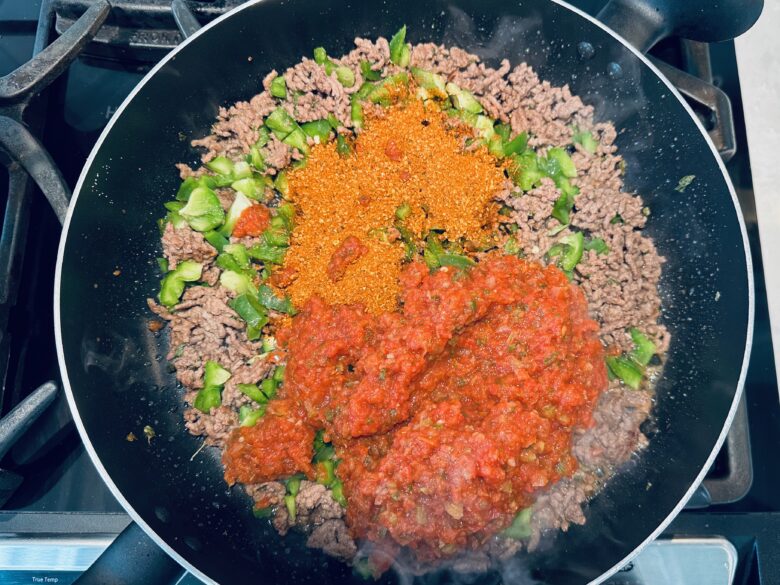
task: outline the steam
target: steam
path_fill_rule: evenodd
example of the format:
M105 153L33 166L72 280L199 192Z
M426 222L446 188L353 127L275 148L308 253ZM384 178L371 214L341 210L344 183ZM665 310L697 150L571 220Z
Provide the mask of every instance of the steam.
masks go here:
M542 581L534 578L531 558L521 542L495 538L486 545L485 550L464 551L455 556L441 561L435 565L422 563L417 560L409 550L403 549L398 553L379 543L368 541L361 542L355 558L358 563L370 557L392 561L390 568L395 577L395 582L401 585L421 584L426 585L438 585L445 583L459 585L471 585L477 582L485 583L486 574L490 575L487 582L501 583L503 585L543 585Z

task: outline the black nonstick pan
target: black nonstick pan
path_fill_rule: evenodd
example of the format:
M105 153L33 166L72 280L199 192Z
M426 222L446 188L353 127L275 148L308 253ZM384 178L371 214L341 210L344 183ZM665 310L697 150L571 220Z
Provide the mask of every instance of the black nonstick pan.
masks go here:
M649 446L589 504L584 526L575 526L538 552L521 555L501 571L473 577L481 582L581 583L605 579L663 530L695 490L723 442L741 393L752 339L753 283L744 223L724 166L706 132L679 94L642 53L671 32L704 41L722 40L745 31L761 13L761 0L708 2L698 1L624 0L610 4L602 13L603 24L562 3L549 0L366 1L362 0L265 0L247 4L208 25L165 58L128 97L101 136L80 177L65 222L57 265L55 302L57 345L64 384L81 437L103 478L137 525L81 583L163 583L172 573L138 528L183 566L208 583L341 583L359 579L344 565L308 548L294 533L281 539L269 524L254 517L248 496L225 485L218 453L206 448L193 458L202 443L183 429L181 392L165 362L167 339L149 331L146 301L159 287L157 215L179 185L174 162L196 162L188 141L207 134L219 107L254 96L269 69L283 70L322 44L333 56L349 51L355 36L389 35L406 23L410 42L430 41L458 46L484 57L491 66L506 57L515 64L525 60L552 85L567 85L595 109L597 120L613 120L619 132L617 144L626 161L625 189L640 193L653 211L647 229L666 261L661 282L663 318L673 337L659 385ZM674 189L681 176L697 177L683 193ZM422 578L435 583L456 580L454 574ZM411 578L390 571L382 582ZM142 436L146 425L154 429L154 438ZM141 440L125 440L130 431Z

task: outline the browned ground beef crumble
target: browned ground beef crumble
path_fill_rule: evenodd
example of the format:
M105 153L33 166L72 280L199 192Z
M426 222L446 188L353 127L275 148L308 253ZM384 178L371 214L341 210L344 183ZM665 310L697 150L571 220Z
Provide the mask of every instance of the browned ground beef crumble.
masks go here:
M588 298L591 315L600 325L602 342L629 351L633 346L627 327L638 327L655 342L661 356L669 346L669 333L658 321L661 306L657 288L663 262L650 238L642 234L649 212L638 195L622 191L622 159L616 152L616 132L611 123L594 123L592 110L566 87L555 87L540 79L525 62L513 67L504 59L495 70L461 49L425 43L412 48L411 65L435 72L473 93L491 118L511 124L513 133L529 132L529 143L542 155L549 147L571 145L574 126L591 132L599 144L593 155L578 144L572 158L579 175L571 182L579 188L569 226L603 239L610 248L606 256L587 250L572 276ZM167 357L175 366L177 378L185 388L184 400L190 405L202 383L204 361L217 360L233 373L222 395L222 405L205 414L191 407L184 413L189 432L204 437L206 444L222 448L230 431L238 425L237 410L251 401L236 389L236 383L253 383L269 375L276 364L260 358L260 342L247 342L244 324L227 304L232 293L220 286L189 288L171 312L149 299L151 309L170 324L170 351ZM533 508L531 540L525 544L498 536L482 551L471 551L449 562L452 569L468 571L480 570L526 546L534 548L544 534L585 522L583 504L648 441L639 428L652 410L653 398L649 385L634 391L615 380L601 397L594 413L594 425L574 438L573 451L581 467L573 477L562 480L538 498ZM290 97L280 103L299 122L322 119L332 112L342 125L339 131L351 131L350 96L363 83L359 63L366 59L385 76L399 69L390 63L387 39L373 41L357 38L354 50L335 62L352 68L357 82L348 90L308 57L283 73ZM295 525L307 533L309 545L348 561L359 551L343 520L343 510L324 486L304 480L296 499L298 514L292 522L282 502L286 488L279 482L245 486L252 498L275 505L272 522L281 535ZM220 155L241 158L258 139L258 128L279 103L267 91L277 72L273 70L263 81L264 91L245 102L221 109L211 135L192 142L203 149L203 163ZM559 193L551 179L544 179L540 186L523 195L508 188L499 200L511 209L511 220L518 225L518 238L526 257L544 263L546 251L571 229L552 235L548 232L561 224L550 215ZM220 270L212 265L216 251L197 233L186 226L175 230L169 223L162 237L164 254L171 268L186 258L204 263L204 282L216 286ZM300 157L299 153L273 138L261 151L272 175ZM219 195L225 209L231 204L231 190L222 190ZM181 178L202 173L180 163ZM416 573L425 569L410 561L406 569ZM231 239L249 245L257 242L256 238ZM612 222L617 214L623 222Z

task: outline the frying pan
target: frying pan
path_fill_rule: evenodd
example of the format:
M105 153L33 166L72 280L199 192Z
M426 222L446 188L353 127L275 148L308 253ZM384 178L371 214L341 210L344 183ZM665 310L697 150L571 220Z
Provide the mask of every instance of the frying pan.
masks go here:
M534 554L521 554L497 571L472 578L481 582L536 580L553 584L604 580L664 529L698 486L723 441L740 397L751 341L753 310L753 281L743 219L725 169L704 129L675 89L641 53L660 38L675 31L701 41L721 40L745 31L759 15L762 1L720 1L716 15L705 1L622 0L608 5L601 17L638 46L634 47L605 25L558 1L451 0L372 2L357 0L266 0L245 5L208 25L165 58L127 98L100 137L78 181L61 238L55 285L56 341L64 385L83 442L105 482L142 530L170 556L207 583L341 583L356 579L345 565L305 547L301 535L278 536L267 522L254 518L249 497L224 483L218 453L185 432L180 388L166 362L167 337L149 331L145 298L156 293L160 281L155 259L161 253L156 218L179 184L174 162L198 162L188 141L207 134L219 108L258 93L263 76L272 68L282 71L321 44L334 56L349 51L355 36L374 37L391 34L406 22L411 42L430 41L463 47L494 65L502 58L530 63L542 78L557 86L565 84L595 108L597 120L613 120L619 132L617 143L626 160L625 189L640 193L653 212L646 227L666 261L661 282L663 321L673 334L657 394L649 445L587 505L587 523L560 534ZM151 583L169 578L155 546L134 526L116 545L135 544L146 561L116 548L81 583ZM674 190L681 176L696 175L684 193ZM458 578L452 574L423 578L440 583ZM390 571L381 580L389 583L406 576ZM157 576L133 573L146 568L158 570ZM125 440L132 431L140 440ZM143 436L148 425L155 436Z

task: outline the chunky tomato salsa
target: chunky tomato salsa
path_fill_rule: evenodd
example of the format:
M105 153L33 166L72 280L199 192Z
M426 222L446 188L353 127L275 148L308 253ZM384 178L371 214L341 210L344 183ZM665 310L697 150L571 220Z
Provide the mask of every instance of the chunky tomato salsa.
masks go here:
M585 297L560 269L508 256L491 255L467 272L450 268L431 273L422 262L411 263L402 274L401 309L376 316L357 305L329 305L313 296L279 337L287 364L284 387L255 426L238 428L231 437L224 455L226 481L252 483L274 480L300 472L313 479L318 471L312 461L315 432L323 430L339 461L337 470L347 502L347 521L353 536L381 543L392 551L406 545L423 560L435 560L465 548L475 548L511 523L517 512L532 503L536 492L575 471L576 463L570 448L573 429L590 424L593 403L608 384L603 349L597 335L597 324L589 318Z

